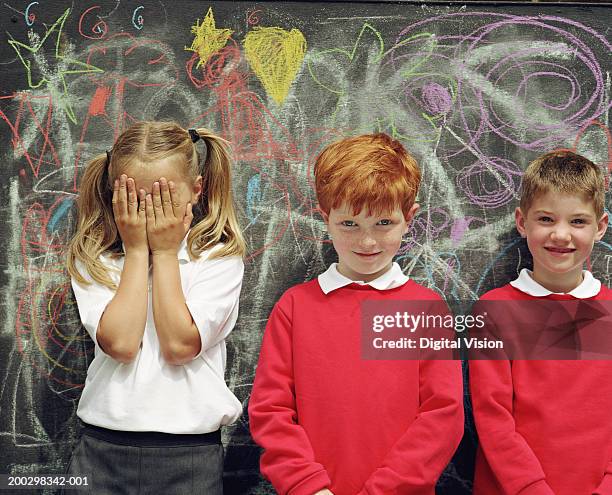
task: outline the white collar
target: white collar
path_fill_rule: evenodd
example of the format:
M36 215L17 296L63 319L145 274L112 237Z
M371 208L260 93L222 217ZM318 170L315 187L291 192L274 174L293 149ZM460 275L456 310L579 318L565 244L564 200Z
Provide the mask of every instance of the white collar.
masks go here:
M318 282L325 295L342 287L355 283L362 285L369 285L378 290L386 290L398 287L404 284L408 281L408 277L403 273L401 268L397 262L393 262L391 268L377 278L369 282L357 281L352 280L340 273L337 269L337 263L333 263L327 270L318 276Z
M187 239L191 228L185 235L181 242L181 243L177 252L177 257L179 261L189 262L190 258L187 243ZM122 242L122 249L125 254L125 246Z
M523 292L536 297L543 297L552 294L565 294L563 293L553 293L541 285L532 278L531 271L523 267L518 278L509 283L514 287ZM600 292L601 286L601 282L593 277L590 271L584 269L583 274L583 281L574 289L567 294L579 299L584 299L594 297Z

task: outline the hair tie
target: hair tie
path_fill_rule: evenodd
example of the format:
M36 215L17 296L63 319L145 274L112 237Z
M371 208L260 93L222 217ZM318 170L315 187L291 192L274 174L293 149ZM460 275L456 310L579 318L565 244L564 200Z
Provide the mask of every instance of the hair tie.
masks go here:
M193 143L196 143L201 137L195 128L191 128L187 130Z

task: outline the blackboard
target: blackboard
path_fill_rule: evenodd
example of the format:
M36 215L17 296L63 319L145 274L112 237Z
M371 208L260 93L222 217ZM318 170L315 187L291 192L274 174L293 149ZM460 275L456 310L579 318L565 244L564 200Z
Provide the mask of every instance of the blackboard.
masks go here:
M233 142L235 156L234 187L249 248L239 322L229 341L228 383L240 400L247 405L263 330L272 305L287 287L315 277L335 259L313 196L312 167L317 153L328 143L344 135L384 130L400 140L420 161L424 177L419 199L422 208L397 259L411 278L442 293L449 302L472 300L487 290L509 282L531 259L512 225L522 172L531 159L553 148L572 148L588 156L609 173L611 141L609 127L611 58L608 37L610 6L407 3L171 2L162 0L78 2L9 0L1 5L0 153L2 165L0 217L2 303L0 309L0 473L62 473L79 432L75 412L93 347L81 326L62 257L75 224L74 202L82 169L90 157L108 148L120 131L139 119L173 119L186 126L208 126ZM246 415L226 431L226 493L274 493L258 472L259 449L251 442ZM439 483L438 494L470 494L476 435L468 413L465 439ZM611 234L596 245L588 264L596 276L610 286Z

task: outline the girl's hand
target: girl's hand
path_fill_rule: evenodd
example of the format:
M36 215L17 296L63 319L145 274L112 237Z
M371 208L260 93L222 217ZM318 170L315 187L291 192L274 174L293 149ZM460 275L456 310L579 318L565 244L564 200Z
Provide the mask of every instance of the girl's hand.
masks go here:
M134 179L122 174L120 178L115 180L114 185L112 201L112 205L115 222L124 245L125 252L142 251L148 255L149 249L147 238L145 208L145 197L144 190L140 190L140 207L139 207Z
M154 183L152 194L146 195L146 229L150 248L152 253L170 253L175 255L185 235L189 229L193 218L192 205L188 203L183 216L181 206L176 200L178 196L173 182L168 183L163 176L159 181Z

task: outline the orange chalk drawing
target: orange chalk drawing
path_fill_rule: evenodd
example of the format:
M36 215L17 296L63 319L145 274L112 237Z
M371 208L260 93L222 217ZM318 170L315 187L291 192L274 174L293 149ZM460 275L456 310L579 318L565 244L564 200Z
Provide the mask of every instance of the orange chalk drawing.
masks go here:
M281 105L287 97L290 88L302 64L306 51L306 40L302 32L296 29L289 31L276 27L256 27L248 33L243 42L246 57L252 69L263 85L268 95L272 97L277 104Z
M88 114L91 115L106 115L106 104L111 94L111 87L101 86L97 88L91 101Z
M196 24L192 26L191 31L195 36L193 41L191 47L185 47L185 50L197 52L200 59L197 65L198 68L207 62L212 55L223 48L226 44L233 31L229 29L217 29L213 13L212 8L209 8L207 13L201 24L196 19Z

